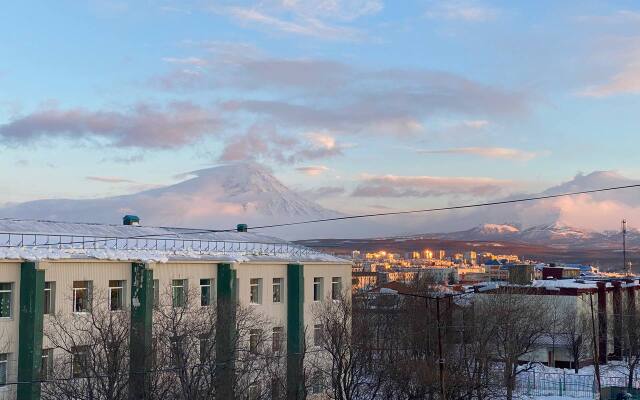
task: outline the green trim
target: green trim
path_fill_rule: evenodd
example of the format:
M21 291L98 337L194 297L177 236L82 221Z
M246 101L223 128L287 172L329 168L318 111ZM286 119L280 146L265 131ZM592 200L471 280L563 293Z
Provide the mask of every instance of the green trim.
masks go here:
M304 398L304 378L302 373L303 369L304 333L304 266L300 264L287 264L287 292L286 296L287 300L287 400L298 400Z
M219 370L216 374L216 397L223 399L235 399L235 370L236 330L237 286L236 271L232 269L230 264L222 263L217 265L217 306L216 341L216 363Z
M146 373L152 369L152 342L153 298L153 270L149 269L146 264L137 262L132 264L131 287L131 317L130 340L130 388L129 399L148 399L150 381Z
M44 286L45 274L44 270L39 270L35 262L23 262L21 266L20 287L18 369L18 382L27 382L18 385L17 396L18 400L40 400L41 388L39 383L42 358L43 326L44 310Z

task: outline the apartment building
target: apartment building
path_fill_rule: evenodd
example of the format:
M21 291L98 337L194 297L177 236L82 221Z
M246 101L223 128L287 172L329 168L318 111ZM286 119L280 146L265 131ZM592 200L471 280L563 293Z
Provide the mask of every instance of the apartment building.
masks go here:
M137 217L127 216L124 225L108 225L19 220L0 220L0 289L0 399L39 399L41 394L40 380L45 380L56 359L69 359L68 378L81 377L80 363L75 362L85 356L80 345L76 353L62 350L42 333L50 329L53 317L84 315L100 307L114 313L126 311L131 325L129 364L132 374L130 390L142 391L146 385L134 371L151 369L148 356L157 327L153 314L154 306L164 303L180 308L189 300L205 311L213 307L217 312L217 321L234 318L234 311L239 306L247 307L268 320L274 343L286 349L287 372L285 391L300 391L299 358L305 342L313 343L312 335L319 329L314 322L314 306L351 292L351 261L318 252L269 236L251 233L241 224L234 232L211 232L199 230L139 226ZM230 333L217 329L216 352L228 351ZM219 395L233 396L225 382L232 382L232 368L221 373ZM321 395L322 385L312 387L312 392ZM134 398L142 398L143 393L134 394Z

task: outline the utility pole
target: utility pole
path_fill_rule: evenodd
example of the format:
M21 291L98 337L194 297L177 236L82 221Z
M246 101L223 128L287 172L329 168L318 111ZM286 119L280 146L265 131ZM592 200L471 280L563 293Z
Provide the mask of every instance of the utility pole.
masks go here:
M589 293L591 314L592 330L593 359L596 379L597 397L598 398L600 397L601 389L601 384L599 362L599 358L596 337L595 318L593 302L593 293L591 292Z
M626 247L626 232L627 234L626 225L626 219L622 219L622 225L623 247L623 267L626 272L626 275L630 277L631 273L630 265L627 264Z
M439 374L441 397L442 400L446 400L445 386L444 371L444 365L445 361L443 356L442 341L442 330L440 312L440 298L439 295L436 299L436 312L437 316L438 338L438 354Z

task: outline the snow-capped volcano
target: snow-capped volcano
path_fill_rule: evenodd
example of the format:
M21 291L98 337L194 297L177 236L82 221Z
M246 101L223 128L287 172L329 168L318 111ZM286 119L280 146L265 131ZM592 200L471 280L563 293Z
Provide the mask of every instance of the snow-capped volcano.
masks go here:
M56 199L32 201L0 208L0 216L23 218L86 222L118 223L124 214L130 213L140 215L144 224L167 226L172 225L221 229L233 228L238 222L252 225L269 224L332 217L340 214L322 207L289 189L279 181L265 168L257 164L239 163L195 171L184 175L187 179L176 184L128 195L85 200Z

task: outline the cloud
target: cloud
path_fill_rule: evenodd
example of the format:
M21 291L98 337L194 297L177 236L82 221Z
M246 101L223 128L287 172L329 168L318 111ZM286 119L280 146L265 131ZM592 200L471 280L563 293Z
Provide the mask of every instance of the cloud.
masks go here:
M116 177L104 176L86 176L85 179L91 181L99 182L104 183L111 183L115 184L126 183L136 183L133 181L128 179Z
M510 181L483 177L478 178L468 177L449 177L384 175L382 176L365 176L364 181L358 185L351 195L355 197L436 197L450 195L493 196L514 184Z
M426 17L434 19L457 20L468 22L484 22L496 19L500 12L495 8L481 5L480 2L468 0L435 0L425 13Z
M343 20L352 20L364 16L379 13L384 7L382 0L282 0L278 2L282 8L288 11L294 12L295 14L320 18L333 18Z
M229 16L243 25L252 27L257 26L283 33L311 37L328 40L346 40L351 41L364 39L365 34L361 31L345 24L363 16L374 14L382 10L383 4L381 0L280 0L257 2L249 6L211 7L210 11Z
M305 131L328 130L335 134L409 136L424 133L427 119L444 116L448 118L461 116L469 130L485 128L492 117L519 117L530 109L531 98L528 94L478 82L453 73L421 69L379 69L355 66L332 60L316 59L275 58L241 46L235 49L228 44L213 44L205 48L214 55L207 59L208 64L196 74L186 74L179 70L173 70L153 80L153 84L169 91L194 92L209 91L217 93L226 92L231 94L219 103L221 111L230 115L269 121L285 128Z
M485 127L489 125L489 121L485 120L467 120L469 121L464 121L463 120L462 125L468 128L476 129L480 129Z
M171 64L190 65L193 66L203 66L207 65L207 61L201 58L195 57L178 58L174 57L167 57L163 58L163 62L164 61Z
M330 197L338 196L344 194L347 190L343 187L339 186L324 186L302 191L301 194L310 199L314 199Z
M416 152L423 154L453 154L474 155L489 158L497 158L504 159L528 161L541 155L541 153L526 151L512 148L496 147L462 147L460 148L454 148L438 150L419 150Z
M88 139L103 139L114 146L125 147L153 148L157 149L178 147L192 143L206 135L216 134L221 127L221 121L213 111L187 102L173 102L164 107L157 107L147 104L137 104L127 111L116 111L108 110L94 111L82 108L61 109L57 108L40 109L12 120L0 127L0 137L12 144L25 144L44 139L57 138Z
M246 23L255 24L259 24L282 32L325 39L336 40L356 40L362 37L360 31L346 27L333 26L326 24L320 20L313 18L306 18L299 20L290 21L278 18L256 10L247 8L233 7L228 10L228 13L236 19Z
M640 22L640 13L635 11L627 10L619 10L614 13L609 15L583 15L575 18L577 21L584 22L607 23L610 24L635 23Z
M606 97L624 94L640 94L640 50L638 50L637 58L629 61L623 65L620 71L612 76L605 83L589 86L578 94L585 97L593 97L597 98Z
M305 166L296 168L296 170L310 176L316 176L320 175L329 170L329 168L325 166L319 165L321 166Z
M266 160L289 164L300 162L325 158L342 155L344 147L336 143L336 139L327 134L315 133L309 133L302 136L303 138L281 134L271 126L265 125L253 125L245 134L232 136L227 142L218 161L226 162L246 160Z

